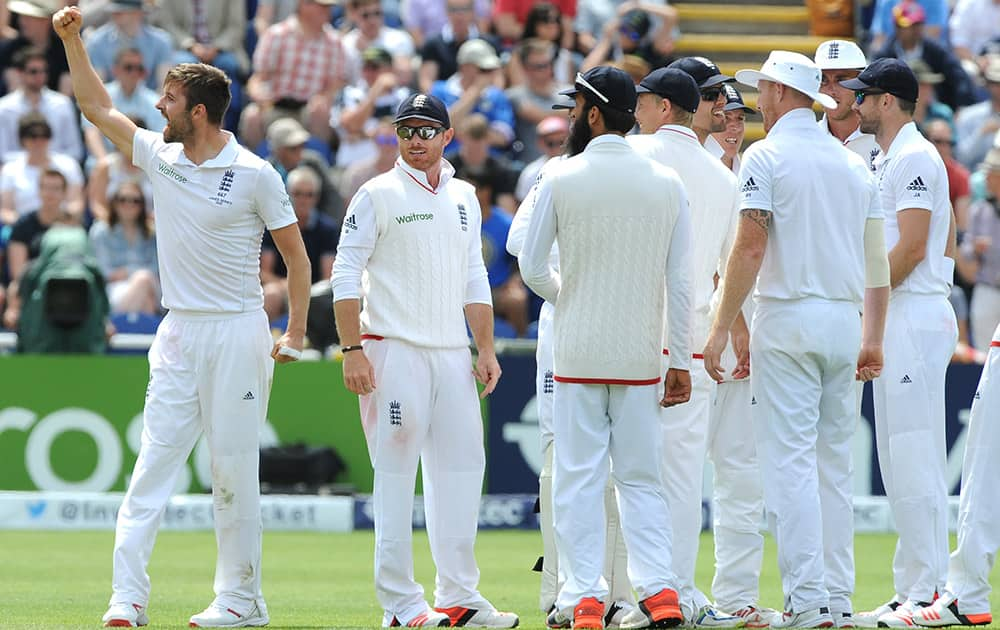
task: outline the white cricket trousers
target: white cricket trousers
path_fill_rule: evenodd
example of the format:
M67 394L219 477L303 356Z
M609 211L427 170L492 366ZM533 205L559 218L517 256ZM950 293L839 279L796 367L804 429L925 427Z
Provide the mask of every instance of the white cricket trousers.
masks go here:
M263 310L234 315L169 312L161 323L149 352L150 376L144 409L140 451L117 519L113 561L113 591L111 603L149 603L150 582L146 570L162 515L188 457L201 434L205 434L211 456L214 522L218 549L214 586L217 602L241 611L250 602L261 599L261 544L262 526L259 491L259 430L265 420L274 364L269 355L273 343Z
M539 477L539 517L543 546L543 555L539 601L539 609L547 613L555 604L558 591L561 583L553 522L552 499L553 415L554 382L553 325L554 306L544 301L538 323L538 339L536 349L536 393L543 464ZM609 601L604 603L609 607L615 602L626 602L634 605L634 597L627 573L627 554L621 530L615 491L610 478L605 490L606 530L606 547L604 575L610 590Z
M690 400L684 404L661 409L662 455L661 471L662 481L670 512L672 528L672 569L677 578L679 599L685 618L690 620L701 607L709 603L708 598L695 586L695 571L703 519L702 502L705 463L710 419L710 411L715 384L704 369L703 356L698 354L691 359L690 374L692 388ZM664 374L669 367L669 357L665 351L662 364Z
M554 414L555 443L553 473L553 504L560 571L566 576L555 605L560 611L569 612L583 597L594 597L606 603L610 592L602 574L605 558L605 524L604 497L609 471L617 492L621 525L628 554L628 576L640 600L667 588L676 589L677 581L671 567L670 514L661 484L660 465L662 460L659 415L662 384L641 386L567 383L557 381L555 385Z
M1000 289L986 284L978 283L973 288L969 309L969 313L971 329L971 342L974 348L985 353L990 350L991 334L1000 321Z
M776 539L786 610L798 612L829 606L832 612L852 611L850 599L854 587L852 477L850 441L857 425L855 375L861 337L861 323L856 304L816 299L788 301L760 300L752 324L751 345L752 367L751 376L753 425L761 467L765 503L770 529Z
M873 387L877 452L882 478L898 532L898 539L893 564L894 584L897 595L919 602L931 602L946 582L948 558L948 489L946 484L945 375L957 341L957 326L954 311L946 296L931 296L893 292L887 314L884 344L884 368Z
M730 612L759 603L759 583L765 540L760 530L764 509L763 490L751 415L751 385L749 377L736 381L725 381L717 385L711 410L707 453L714 466L713 489L713 529L715 544L715 574L712 584L712 593L719 610ZM731 369L732 363L723 363Z
M1000 544L1000 498L997 493L1000 476L1000 419L997 414L1000 409L1000 325L995 330L990 349L972 405L963 468L958 524L958 545L950 558L947 591L956 596L960 613L967 615L990 612L990 575Z
M375 373L375 392L360 398L361 417L374 474L373 504L375 527L374 571L376 595L385 612L384 623L388 624L394 616L404 623L426 610L423 587L413 579L412 516L417 468L421 464L427 534L436 569L435 607L493 608L478 592L479 571L473 554L485 464L482 418L472 368L472 357L468 348L448 349L423 348L396 339L366 339L362 344Z

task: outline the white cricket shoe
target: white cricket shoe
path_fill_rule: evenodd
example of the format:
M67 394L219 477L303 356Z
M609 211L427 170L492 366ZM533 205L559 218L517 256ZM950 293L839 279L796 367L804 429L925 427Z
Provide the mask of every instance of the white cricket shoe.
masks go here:
M216 602L211 603L204 611L191 617L189 621L189 627L255 627L264 626L269 623L269 617L265 606L254 601L248 611L242 613L232 608Z
M925 627L962 626L979 626L992 624L992 616L990 612L974 614L961 614L958 609L958 601L953 595L947 594L938 598L932 605L916 609L911 616L916 626Z
M397 627L401 626L410 627L448 627L451 623L450 618L444 613L429 609L421 613L404 623L396 617L394 615L388 625L390 627Z
M877 627L884 628L913 628L915 625L912 615L916 609L926 606L930 606L930 602L926 603L915 602L909 599L894 610L879 617L877 623Z
M894 612L903 603L894 598L887 602L870 611L862 612L854 614L855 627L868 628L873 628L878 627L878 619L884 615Z
M835 627L840 628L853 628L857 627L854 618L853 613L849 612L840 612L832 614L834 621Z
M834 622L828 607L820 607L820 608L799 612L786 611L780 617L776 617L771 621L770 628L829 628L834 627Z
M102 622L105 627L136 627L145 626L150 622L145 612L145 607L139 604L131 603L116 603L110 605L109 609L102 618Z
M741 628L747 623L745 618L735 615L730 615L722 612L710 605L704 605L691 617L690 626L696 628Z
M434 608L435 612L445 614L449 620L448 625L452 627L510 628L518 627L519 617L515 613L503 612L490 608L481 608L477 609L457 606L448 608Z
M622 622L627 615L635 608L635 604L622 600L618 600L611 603L607 608L604 619L606 628L620 628Z
M744 619L744 627L757 629L770 627L772 620L782 617L780 613L773 609L767 608L762 608L752 605L748 605L732 613L733 615Z

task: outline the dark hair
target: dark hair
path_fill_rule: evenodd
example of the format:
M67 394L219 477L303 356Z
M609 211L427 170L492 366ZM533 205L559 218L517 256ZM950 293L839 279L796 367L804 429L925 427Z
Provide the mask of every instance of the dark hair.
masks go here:
M539 24L554 20L559 26L558 32L555 41L558 45L562 40L563 36L563 27L561 19L561 12L555 4L546 1L534 4L526 16L522 39L539 38L537 31Z
M61 181L64 193L68 188L68 181L65 175L59 170L52 168L46 168L40 173L39 180L39 185L44 177L48 177L57 178Z
M207 121L214 125L221 125L223 117L229 106L231 98L230 87L231 81L222 70L206 64L198 63L182 63L172 68L167 74L164 80L164 85L175 84L180 85L184 91L188 112L201 103L205 108Z
M116 208L122 189L126 187L133 187L138 190L141 199L140 206L140 212L137 221L140 231L146 239L152 238L152 231L147 211L145 195L139 182L131 179L119 183L109 201L108 207L109 211L108 222L109 226L113 227L119 223L119 217Z
M912 101L898 97L895 97L900 110L905 113L912 116L915 112L915 108L916 104L915 101Z
M589 114L590 107L596 107L602 115L604 124L608 131L622 133L626 134L632 130L636 123L634 114L612 109L601 105L591 100L589 97L585 96L585 103L583 109L582 118L586 119Z
M17 51L13 56L12 61L12 65L19 70L24 71L27 66L29 61L39 59L44 60L48 66L46 52L39 47L33 46L28 46Z
M559 48L557 43L535 37L523 40L519 45L517 50L521 63L526 65L528 57L532 54L544 54L548 56L550 62L554 61L558 54Z
M19 141L23 141L27 136L40 129L48 138L52 138L52 129L45 116L38 111L32 111L21 116L18 120L18 137Z

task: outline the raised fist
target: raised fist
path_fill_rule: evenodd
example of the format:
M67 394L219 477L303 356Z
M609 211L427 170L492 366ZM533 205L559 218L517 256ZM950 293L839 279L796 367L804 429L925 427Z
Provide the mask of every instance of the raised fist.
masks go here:
M79 35L83 21L82 13L78 7L74 6L70 6L62 9L55 13L52 18L53 28L62 41Z

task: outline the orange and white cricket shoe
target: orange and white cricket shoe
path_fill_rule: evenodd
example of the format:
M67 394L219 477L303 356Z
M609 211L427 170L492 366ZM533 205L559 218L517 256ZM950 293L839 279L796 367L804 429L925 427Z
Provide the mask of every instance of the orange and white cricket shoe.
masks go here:
M110 605L109 609L102 618L102 622L105 627L138 627L148 625L149 620L145 612L145 607L139 604L133 603L116 603Z
M912 615L913 622L919 627L968 626L983 626L992 624L992 617L991 612L963 614L959 612L958 600L949 594L939 597L932 605L916 609Z
M447 615L450 621L449 626L454 627L505 628L513 628L519 625L519 617L515 613L499 611L495 609L479 608L477 609L457 606L446 608L434 608L435 611Z

